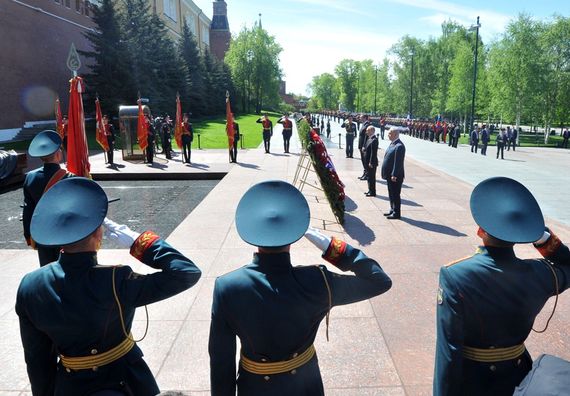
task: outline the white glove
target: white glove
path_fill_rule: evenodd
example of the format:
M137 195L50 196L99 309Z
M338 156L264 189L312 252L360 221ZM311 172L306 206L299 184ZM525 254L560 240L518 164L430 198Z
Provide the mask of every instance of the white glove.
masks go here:
M312 243L322 251L324 252L330 246L331 238L323 234L318 230L309 226L304 236Z
M544 232L541 238L535 242L534 241L534 245L541 245L547 242L551 235L548 231L544 231Z
M103 224L105 228L105 234L107 238L114 241L122 247L126 248L130 248L133 244L135 240L139 237L140 233L135 232L125 225L121 225L105 217Z

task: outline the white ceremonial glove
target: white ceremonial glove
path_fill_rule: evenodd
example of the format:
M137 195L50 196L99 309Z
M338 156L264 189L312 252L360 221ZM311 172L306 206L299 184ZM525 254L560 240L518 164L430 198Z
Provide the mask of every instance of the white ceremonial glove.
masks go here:
M534 245L540 246L541 245L547 242L551 235L548 231L544 231L544 232L541 238L535 242L534 241Z
M105 234L107 238L116 242L120 246L125 248L129 248L133 245L134 241L138 238L140 234L130 229L128 226L119 224L105 217L103 224L105 228Z
M309 227L306 232L304 236L312 243L322 251L324 252L329 246L332 238L325 235L315 228Z

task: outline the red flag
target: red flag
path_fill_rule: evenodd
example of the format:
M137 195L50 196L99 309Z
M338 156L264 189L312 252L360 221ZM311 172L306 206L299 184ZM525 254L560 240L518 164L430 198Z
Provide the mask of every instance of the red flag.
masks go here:
M55 108L56 126L56 130L62 139L63 141L64 135L64 128L62 116L60 102L58 97L56 100Z
M139 98L137 102L139 109L138 114L137 135L139 146L143 152L147 148L148 144L148 133L146 121L143 111L141 99Z
M99 100L97 97L95 102L96 106L96 140L104 151L109 151L109 147L106 132L105 126L103 122L103 118Z
M227 93L226 98L226 128L228 139L228 145L230 150L233 146L234 142L234 134L235 136L234 127L234 120L231 108L229 97L229 93Z
M72 173L78 176L90 177L90 167L85 127L84 113L82 99L82 94L84 90L84 84L81 77L75 77L70 80L70 96L68 114L68 145L67 149L68 153L67 169Z
M182 135L183 131L182 124L182 115L180 99L179 95L177 95L176 100L176 109L175 130L175 139L177 144L179 148L182 148Z

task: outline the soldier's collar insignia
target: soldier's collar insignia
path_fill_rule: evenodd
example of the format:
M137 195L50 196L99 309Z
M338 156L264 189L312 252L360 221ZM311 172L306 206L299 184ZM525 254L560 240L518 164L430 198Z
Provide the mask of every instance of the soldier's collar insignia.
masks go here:
M438 305L442 305L443 301L443 290L440 285L438 288L437 297L437 303Z

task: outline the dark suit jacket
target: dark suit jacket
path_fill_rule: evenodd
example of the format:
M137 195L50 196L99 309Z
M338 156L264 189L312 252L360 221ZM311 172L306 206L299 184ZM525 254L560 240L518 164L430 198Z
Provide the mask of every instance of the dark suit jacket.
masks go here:
M400 139L397 139L391 143L386 150L381 170L381 177L385 180L391 179L389 177L396 176L399 181L403 181L404 177L404 169L405 147L403 143Z
M375 134L367 138L366 143L364 147L365 151L365 165L367 166L371 165L374 167L378 167L378 159L377 155L378 149L378 140Z
M367 122L363 123L359 131L358 149L360 149L364 148L368 137L367 138L366 129L372 124L368 121L365 121Z

